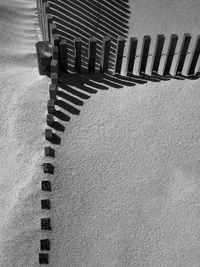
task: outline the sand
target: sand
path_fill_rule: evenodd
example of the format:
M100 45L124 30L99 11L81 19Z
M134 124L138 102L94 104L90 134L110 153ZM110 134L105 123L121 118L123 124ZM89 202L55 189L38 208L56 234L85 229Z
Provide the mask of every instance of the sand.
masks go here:
M50 262L49 266L102 267L146 266L157 267L200 267L200 219L199 212L200 190L199 109L200 92L199 87L199 80L174 80L124 86L122 81L118 81L116 87L108 86L107 82L92 75L89 80L72 76L68 80L68 88L74 89L85 94L89 99L76 98L84 102L83 106L71 104L81 112L78 116L60 108L62 112L70 117L70 121L57 120L66 128L64 132L55 131L61 138L61 145L53 145L56 151L56 158L50 160L55 166L55 174L52 179L53 192L49 195L53 204L50 213L41 211L40 200L44 195L41 191L40 182L49 176L42 173L42 165L45 161L43 148L47 143L44 138L45 122L47 112L46 107L49 79L38 75L34 43L38 41L37 30L37 15L34 1L1 1L1 56L2 60L0 75L1 81L0 114L1 147L0 154L1 173L0 186L1 190L0 199L0 266L16 267L38 266L39 238L49 237L51 241ZM130 5L134 16L131 17L130 37L137 28L137 34L154 34L165 32L169 36L172 30L178 30L178 34L191 31L196 36L199 27L197 1L170 1L169 7L164 1L153 1L147 7L147 0L140 5ZM166 8L169 15L163 19L162 28L158 22L153 26L140 19L144 11L148 9L146 19L149 21L155 13L155 7L159 10ZM50 216L52 221L52 233L42 233L40 229L40 218ZM181 7L175 22L167 18L174 17L174 7ZM192 7L192 11L184 13L184 24L179 21L182 12ZM83 90L87 88L94 90L92 94ZM63 89L66 94L72 94Z
M1 1L1 38L0 36L1 47L0 51L1 55L0 78L1 82L0 89L0 137L1 141L0 158L0 187L1 191L0 198L0 216L1 220L0 231L0 266L38 266L38 257L40 233L40 219L41 215L40 204L40 175L42 167L44 138L46 103L48 96L47 90L43 90L47 87L47 79L39 76L38 72L34 45L38 38L36 33L37 23L37 18L35 1Z

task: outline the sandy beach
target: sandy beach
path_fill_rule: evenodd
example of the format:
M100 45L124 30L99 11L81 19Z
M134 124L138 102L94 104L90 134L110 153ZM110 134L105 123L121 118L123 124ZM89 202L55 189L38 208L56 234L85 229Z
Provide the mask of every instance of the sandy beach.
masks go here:
M39 266L40 238L49 238L51 242L51 249L49 253L49 266L54 267L166 267L200 267L200 218L199 214L200 192L200 147L199 143L200 111L200 99L199 80L175 79L157 82L149 81L143 84L133 83L110 77L94 75L87 76L75 74L67 76L67 80L62 79L66 86L59 89L58 99L65 109L58 105L56 108L65 115L64 119L54 118L62 127L54 132L61 138L60 144L51 145L55 150L55 158L48 159L55 167L55 172L52 178L52 193L41 192L41 180L49 178L48 174L43 173L42 165L47 160L44 155L44 146L49 145L45 138L48 93L49 78L38 74L35 45L38 40L38 18L35 0L0 0L1 24L0 107L0 136L1 140L0 159L0 219L0 266L11 267ZM192 51L199 28L199 12L200 4L197 0L187 1L178 0L174 1L139 1L125 1L127 14L126 39L135 36L139 39L138 55L143 36L148 33L152 38L150 53L153 51L156 35L161 33L166 35L165 53L170 34L176 33L180 36L177 50L180 46L183 34L189 32L192 36L189 52ZM99 18L98 24L89 30L103 35L98 9L104 1L90 1L98 7L92 16ZM40 230L40 218L51 216L52 231L47 233ZM79 1L60 1L52 3L52 12L58 7L63 9L63 2L72 7L71 14ZM43 197L51 198L51 211L41 211L40 201ZM78 9L68 21L69 25L76 19ZM189 54L186 59L184 74L190 58ZM177 58L177 54L173 63L173 71ZM89 1L80 1L83 6ZM82 21L88 15L83 13ZM113 41L117 33L113 31ZM151 58L146 68L150 68ZM126 67L123 61L123 72ZM118 32L123 27L119 25ZM160 72L163 66L162 58ZM75 29L71 28L71 35Z

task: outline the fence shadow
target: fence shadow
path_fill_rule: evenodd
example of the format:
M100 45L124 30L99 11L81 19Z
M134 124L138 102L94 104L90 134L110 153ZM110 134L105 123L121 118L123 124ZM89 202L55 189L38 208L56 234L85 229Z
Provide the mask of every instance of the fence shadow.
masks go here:
M56 121L53 125L48 125L55 130L60 132L64 132L65 127L62 123L70 122L71 116L75 116L80 115L81 110L80 107L83 107L85 102L86 101L91 98L91 96L97 93L101 90L107 90L111 88L118 90L127 87L132 87L138 85L142 85L148 83L152 83L166 82L172 79L177 79L181 81L188 79L199 79L199 75L194 76L191 78L182 75L178 76L169 75L166 77L156 74L151 76L144 74L139 75L129 74L128 76L118 75L120 74L111 75L107 73L98 73L100 72L88 75L81 75L76 73L62 74L58 80L56 97L55 102L56 109L52 116L56 117L60 122Z
M87 69L88 51L88 41L90 37L95 37L97 41L96 52L96 64L99 68L100 62L103 37L108 36L111 38L110 55L109 69L113 69L116 52L118 35L119 36L127 37L129 27L128 22L129 24L130 11L128 1L117 0L111 0L107 1L99 0L92 1L84 0L79 1L77 0L70 0L66 1L62 0L56 1L51 0L49 3L53 19L56 24L59 36L67 41L68 47L68 65L73 67L74 59L74 37L81 37L82 41L82 67Z

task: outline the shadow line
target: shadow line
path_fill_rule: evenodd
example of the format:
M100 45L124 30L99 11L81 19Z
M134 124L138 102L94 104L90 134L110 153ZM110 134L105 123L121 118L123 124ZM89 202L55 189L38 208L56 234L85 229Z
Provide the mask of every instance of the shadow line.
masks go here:
M72 73L62 74L59 79L58 85L58 89L56 97L55 104L58 108L57 108L52 115L64 122L69 122L71 118L70 114L75 115L80 115L80 111L79 107L84 105L85 100L88 100L91 96L93 94L98 92L98 90L108 90L110 87L114 89L121 89L125 87L132 87L138 84L139 85L145 84L149 82L166 82L172 79L178 79L182 81L186 79L200 79L200 74L198 74L194 77L190 77L182 75L176 76L171 75L163 76L155 73L151 76L141 73L139 76L128 72L127 76L123 76L118 74L112 75L107 74L109 73L102 73L101 72L88 75L81 75L77 73ZM64 132L65 128L60 122L55 121L49 126L58 131ZM50 141L59 144L60 142L60 137L54 134L54 139ZM69 114L66 114L62 111L59 108L61 108Z

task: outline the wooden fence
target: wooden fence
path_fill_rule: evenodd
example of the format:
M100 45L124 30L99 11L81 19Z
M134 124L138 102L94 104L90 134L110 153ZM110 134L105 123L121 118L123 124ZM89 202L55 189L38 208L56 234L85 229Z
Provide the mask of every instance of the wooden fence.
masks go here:
M54 24L48 0L37 0L38 13L40 26L44 42L45 41L51 43L53 50L51 68L51 73L57 73L62 72L67 73L68 69L68 48L67 41L59 36L56 24ZM157 75L161 58L163 55L163 50L165 39L165 35L157 35L157 38L151 64L150 75ZM163 69L162 76L170 75L171 68L177 45L178 37L176 34L172 34L170 38ZM178 56L175 69L175 75L181 75L187 54L191 38L190 34L186 33L183 37L182 44ZM128 75L133 73L136 56L136 52L138 43L138 39L136 37L132 37L129 41L128 53L126 57L126 66L125 73ZM146 73L147 61L149 56L149 52L151 41L151 37L147 35L148 36L144 36L139 61L138 74L142 75ZM107 36L103 38L102 47L99 70L100 72L104 72L108 71L110 58L109 59L110 51L111 38ZM113 73L121 74L122 63L124 58L125 38L120 36L118 36L117 45ZM96 64L96 48L97 42L96 38L92 37L88 39L88 54L87 65L88 73L92 73L95 72ZM190 61L187 70L187 75L192 76L196 74L195 71L200 52L200 35L197 35L196 43L190 56ZM75 72L81 72L82 68L82 41L80 37L74 39L74 58L73 67Z
M59 36L56 24L54 24L48 0L37 0L38 13L40 26L44 42L45 41L51 43L53 50L51 68L51 73L57 73L62 72L67 73L68 67L68 48L67 41ZM151 64L150 75L157 75L161 58L163 55L163 50L165 39L165 35L157 35L157 38ZM170 38L163 69L162 76L170 75L171 68L177 45L178 37L176 34L172 34ZM187 54L191 38L190 34L186 33L183 37L182 44L178 56L175 69L175 75L181 75ZM136 37L132 37L129 41L128 53L126 57L126 66L125 73L129 75L133 73L136 56L136 52L138 43L138 39ZM149 52L151 41L151 37L147 35L148 36L144 36L139 61L138 74L142 75L146 73L147 61L149 56ZM104 72L108 71L109 65L109 61L111 38L107 36L103 38L99 71ZM117 45L113 73L121 74L122 62L124 58L125 38L120 36L118 36ZM96 64L96 48L97 42L96 38L92 37L88 39L88 56L87 65L88 73L92 73L95 72ZM192 76L196 74L195 71L200 52L200 35L197 35L196 43L190 56L190 61L187 70L187 75ZM82 41L80 37L74 39L74 58L73 67L75 72L81 72L82 68Z

